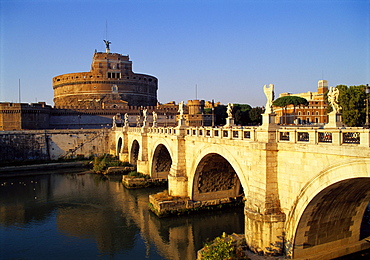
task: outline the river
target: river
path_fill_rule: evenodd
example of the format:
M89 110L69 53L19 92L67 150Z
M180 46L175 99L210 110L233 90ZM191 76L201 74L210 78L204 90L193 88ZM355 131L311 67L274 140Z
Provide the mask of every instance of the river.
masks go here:
M203 247L204 242L224 233L244 233L244 216L242 208L185 216L177 216L160 219L148 210L148 195L163 191L166 187L135 190L126 190L118 179L110 179L94 174L72 173L54 173L42 175L0 179L0 259L146 259L191 260L196 258L196 251Z

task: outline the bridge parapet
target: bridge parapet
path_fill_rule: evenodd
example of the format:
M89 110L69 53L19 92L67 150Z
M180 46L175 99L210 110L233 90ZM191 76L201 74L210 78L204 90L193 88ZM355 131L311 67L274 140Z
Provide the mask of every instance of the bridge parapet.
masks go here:
M331 129L305 128L290 128L286 127L278 129L277 142L300 143L315 144L320 145L324 144L339 145L353 145L365 147L370 147L370 140L369 136L370 132L368 129L359 128Z
M220 139L240 140L244 140L255 141L256 139L256 135L257 127L244 128L242 127L227 128L219 127L221 128L203 127L190 127L186 129L186 136L204 137Z
M370 147L370 130L361 128L346 128L324 129L316 127L284 127L270 131L271 132L276 131L276 143L295 143L304 144L327 145L332 145L347 146L352 145L364 147ZM235 127L231 128L225 127L185 127L181 128L175 127L122 127L123 132L143 134L142 133L161 135L179 135L197 137L202 137L219 139L238 140L242 140L254 142L258 140L257 133L263 130L258 127Z
M284 127L272 131L276 131L276 142L293 143L324 145L355 145L365 147L370 147L370 130L361 128L346 128L324 129L316 127ZM182 132L178 127L127 127L122 130L132 133L143 133L161 135L179 135L180 133L185 136L214 138L217 139L244 140L253 142L258 141L257 135L258 131L264 131L258 127L235 127L231 128L227 127L185 127L181 128Z

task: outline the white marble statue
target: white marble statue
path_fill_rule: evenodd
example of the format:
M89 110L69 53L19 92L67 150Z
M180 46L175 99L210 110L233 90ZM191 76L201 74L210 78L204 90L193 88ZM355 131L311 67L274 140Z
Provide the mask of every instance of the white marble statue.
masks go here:
M331 85L331 87L329 87L328 98L328 100L332 107L334 113L338 113L340 109L339 102L339 89L335 87L334 89Z
M117 115L113 116L113 125L111 126L116 127L116 116Z
M155 122L157 122L157 114L154 110L152 113L153 120L153 124Z
M140 124L141 118L139 114L137 117L137 118L136 122L137 120L136 126L139 127L140 127Z
M179 111L180 117L181 118L183 118L184 110L184 105L185 107L184 102L185 101L181 101L179 104L178 113Z
M127 113L125 113L124 116L124 126L129 126L129 119L128 121L129 118Z
M153 123L153 127L157 127L157 114L154 110L152 113Z
M228 103L227 108L227 112L228 118L232 118L232 114L233 104L229 103Z
M146 107L143 111L143 121L146 122L147 120L147 111Z
M268 88L267 85L264 85L264 92L266 96L267 100L265 107L265 114L271 114L273 111L272 104L274 100L274 85L270 83Z

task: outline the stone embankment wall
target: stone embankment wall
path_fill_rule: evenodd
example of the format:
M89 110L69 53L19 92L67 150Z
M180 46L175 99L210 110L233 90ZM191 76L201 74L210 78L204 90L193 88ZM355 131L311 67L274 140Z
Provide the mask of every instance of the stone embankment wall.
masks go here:
M109 134L110 130L106 129L96 129L92 130L82 129L76 130L37 130L15 131L0 131L0 162L34 160L56 160L60 158L66 158L80 156L88 157L92 155L100 155L109 152Z

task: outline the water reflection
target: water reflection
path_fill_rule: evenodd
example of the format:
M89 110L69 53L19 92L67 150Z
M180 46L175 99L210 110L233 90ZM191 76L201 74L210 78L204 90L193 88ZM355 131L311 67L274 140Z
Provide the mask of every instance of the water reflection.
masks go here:
M53 257L54 259L77 258L110 258L115 257L127 259L195 259L197 250L201 248L205 241L221 235L223 231L230 233L243 233L244 227L244 220L243 209L236 209L231 211L160 219L148 211L148 195L164 189L158 188L139 190L126 190L120 182L104 179L97 175L69 173L7 179L0 179L0 258L8 259L13 258L42 259Z

